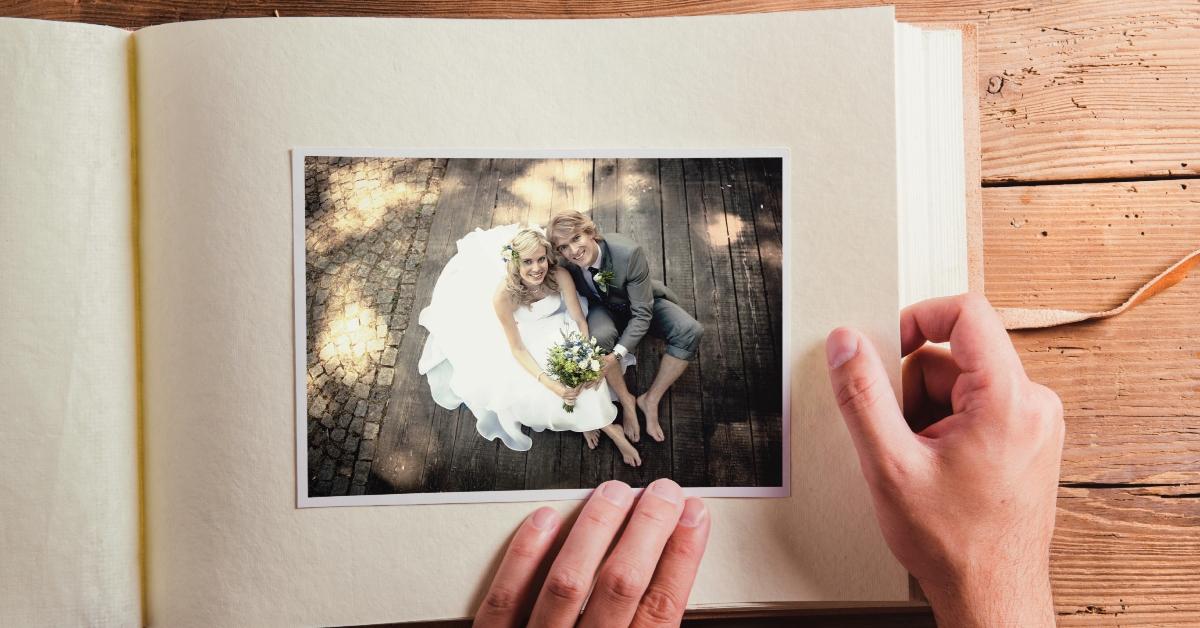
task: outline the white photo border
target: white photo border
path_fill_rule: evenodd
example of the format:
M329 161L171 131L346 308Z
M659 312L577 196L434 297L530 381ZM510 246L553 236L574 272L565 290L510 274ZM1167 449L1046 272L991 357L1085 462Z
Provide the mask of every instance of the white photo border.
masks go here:
M301 146L292 149L294 362L296 450L295 469L298 508L324 507L562 501L587 499L594 489L568 489L418 493L314 497L308 496L307 467L307 367L305 188L305 158L312 157L473 159L478 158L571 159L637 158L651 159L778 158L782 160L781 229L783 256L781 373L782 377L781 447L782 485L775 487L683 487L687 496L726 498L786 498L791 496L791 366L790 361L792 314L791 296L793 245L789 232L792 201L791 155L789 148L639 149L555 150L549 149L393 149Z

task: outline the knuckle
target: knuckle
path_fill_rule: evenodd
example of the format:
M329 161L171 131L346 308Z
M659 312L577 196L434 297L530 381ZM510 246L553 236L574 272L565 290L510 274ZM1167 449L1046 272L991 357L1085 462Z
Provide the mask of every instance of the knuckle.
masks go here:
M604 528L611 528L614 524L614 517L603 508L595 507L588 507L579 516L579 522L589 526Z
M884 456L873 466L872 483L892 494L900 493L911 490L915 484L913 469L902 461L890 456Z
M878 375L871 373L855 373L848 376L841 384L836 394L837 403L844 410L856 414L860 414L872 408L877 404L880 395L878 383Z
M674 625L682 616L685 604L681 596L667 586L651 584L642 599L639 611L643 623L654 625Z
M1065 430L1064 413L1064 409L1063 404L1059 395L1049 388L1043 385L1035 384L1036 389L1042 401L1038 404L1039 410L1039 414L1045 424L1049 425L1056 431L1060 431Z
M694 538L687 538L681 539L679 534L671 538L664 550L664 562L668 557L674 561L689 563L694 562L698 562L698 558L703 555L704 545ZM693 535L682 535L685 537L689 537Z
M538 559L541 554L537 545L528 541L518 539L513 542L508 549L508 553L511 557L524 560Z
M494 586L487 594L483 601L480 611L480 615L488 616L495 615L503 615L516 610L520 603L520 597L515 591L499 586Z
M960 296L961 309L972 314L992 310L992 306L985 296L977 292L967 292Z
M672 518L672 512L669 508L663 507L656 507L650 504L644 504L635 511L632 517L631 525L636 524L648 525L658 527L673 527L677 520L678 515L676 513L674 521Z
M546 581L544 590L552 598L559 601L573 603L582 601L588 590L588 582L576 571L565 569L559 569L550 574Z
M636 603L641 597L645 589L648 578L641 568L631 563L625 562L619 562L611 565L605 569L598 584L598 588L613 601L622 604Z

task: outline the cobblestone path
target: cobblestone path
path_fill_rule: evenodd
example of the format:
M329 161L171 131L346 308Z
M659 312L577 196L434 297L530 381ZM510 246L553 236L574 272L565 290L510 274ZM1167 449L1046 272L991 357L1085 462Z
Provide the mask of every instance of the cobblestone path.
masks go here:
M445 160L421 159L310 157L305 161L305 200L308 441L309 496L363 495L395 372L398 345L407 329L413 306L413 289L425 250L446 164Z

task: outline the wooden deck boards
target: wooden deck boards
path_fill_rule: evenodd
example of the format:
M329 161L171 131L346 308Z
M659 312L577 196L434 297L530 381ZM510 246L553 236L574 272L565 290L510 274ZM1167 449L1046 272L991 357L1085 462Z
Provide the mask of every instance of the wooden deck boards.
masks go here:
M707 326L700 358L678 382L661 406L660 417L667 439L659 444L644 434L637 445L644 463L639 469L624 465L607 437L596 450L589 450L578 432L529 432L534 444L528 452L517 452L477 435L474 416L464 408L448 411L430 401L426 381L414 368L426 335L422 327L411 329L400 349L401 363L412 368L398 369L368 488L372 493L587 488L614 477L641 487L659 477L673 477L686 486L777 486L781 481L780 351L781 324L768 305L782 295L776 202L766 198L779 179L769 160L653 160L496 160L450 160L416 291L416 313L427 304L438 275L455 250L455 241L470 230L518 222L544 225L558 208L589 208L602 231L627 233L644 247L653 277L663 280L680 295L682 305ZM637 349L638 364L626 376L635 395L649 387L664 348L660 340L648 337Z

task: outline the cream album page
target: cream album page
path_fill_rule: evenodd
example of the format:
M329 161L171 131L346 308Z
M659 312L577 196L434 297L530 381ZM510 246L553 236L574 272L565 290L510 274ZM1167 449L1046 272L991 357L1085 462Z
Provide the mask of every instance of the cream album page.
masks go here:
M0 477L4 514L0 542L0 618L14 626L60 625L137 626L140 616L134 223L128 32L108 27L0 18L0 348L9 371L0 380L0 438L7 470Z
M609 156L697 151L785 154L783 255L787 312L782 370L791 381L786 497L709 498L714 532L690 601L694 607L789 601L835 604L906 601L908 577L887 551L825 374L823 340L832 327L849 323L867 331L885 355L898 355L894 26L891 8L832 12L628 20L530 21L291 19L202 22L151 27L136 33L142 229L145 369L146 535L149 623L169 626L348 624L471 616L513 529L538 502L420 504L300 508L306 450L297 446L297 415L306 399L297 382L306 347L297 342L296 256L305 254L294 212L296 150L336 146L340 155L404 154L454 158L492 152ZM579 502L555 499L548 504L569 513Z

